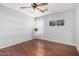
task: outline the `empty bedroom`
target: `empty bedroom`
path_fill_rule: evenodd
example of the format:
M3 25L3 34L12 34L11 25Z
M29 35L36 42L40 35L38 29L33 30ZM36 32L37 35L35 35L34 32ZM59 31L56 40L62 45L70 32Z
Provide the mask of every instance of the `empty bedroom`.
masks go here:
M0 3L0 56L79 56L79 4L77 3Z

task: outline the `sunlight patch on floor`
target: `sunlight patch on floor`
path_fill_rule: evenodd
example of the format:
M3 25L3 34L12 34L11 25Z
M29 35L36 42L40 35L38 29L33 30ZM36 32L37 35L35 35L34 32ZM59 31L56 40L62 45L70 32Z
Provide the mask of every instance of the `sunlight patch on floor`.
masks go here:
M45 55L44 45L42 43L38 42L37 45L36 55L38 56L42 56Z

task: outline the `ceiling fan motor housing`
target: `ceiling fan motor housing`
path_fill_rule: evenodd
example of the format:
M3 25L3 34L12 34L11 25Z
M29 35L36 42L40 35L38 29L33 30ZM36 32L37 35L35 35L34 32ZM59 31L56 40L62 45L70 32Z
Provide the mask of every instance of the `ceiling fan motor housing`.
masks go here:
M37 4L35 3L32 4L33 9L35 9L37 6Z

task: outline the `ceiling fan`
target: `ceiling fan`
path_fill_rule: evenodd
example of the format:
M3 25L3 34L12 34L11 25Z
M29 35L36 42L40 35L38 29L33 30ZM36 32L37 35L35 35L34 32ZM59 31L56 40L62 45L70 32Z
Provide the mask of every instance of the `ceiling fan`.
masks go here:
M48 5L48 3L31 3L31 6L26 7L28 6L20 7L21 9L32 8L33 8L34 12L35 10L36 9L43 13L49 9L42 9L38 7L40 7Z

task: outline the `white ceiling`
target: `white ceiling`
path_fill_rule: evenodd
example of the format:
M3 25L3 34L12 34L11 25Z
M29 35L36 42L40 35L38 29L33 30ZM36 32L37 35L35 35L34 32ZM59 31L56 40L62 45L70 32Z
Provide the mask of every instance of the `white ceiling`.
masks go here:
M39 12L41 11L36 10L35 15L31 12L33 11L32 8L24 9L20 9L20 7L25 6L30 6L30 3L2 3L4 4L0 4L2 5L15 10L25 14L27 14L34 17L38 17L46 15L55 13L62 12L75 9L76 4L74 3L48 3L48 5L46 6L40 7L44 9L45 8L49 10L44 13Z

